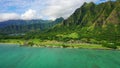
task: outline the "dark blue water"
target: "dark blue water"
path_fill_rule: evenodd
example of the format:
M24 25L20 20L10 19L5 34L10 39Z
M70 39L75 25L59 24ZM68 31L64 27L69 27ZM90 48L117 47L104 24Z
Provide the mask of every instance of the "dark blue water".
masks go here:
M82 49L73 49L51 48L40 48L24 47L19 47L18 45L6 44L0 44L0 68L120 68L120 51L108 50L98 50Z

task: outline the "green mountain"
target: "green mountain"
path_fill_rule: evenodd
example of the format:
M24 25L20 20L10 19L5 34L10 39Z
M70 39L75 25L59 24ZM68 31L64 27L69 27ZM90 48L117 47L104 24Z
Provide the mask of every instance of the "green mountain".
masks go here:
M55 21L49 20L12 20L1 22L0 23L0 33L11 34L20 33L24 33L32 31L43 31L52 27L59 23L60 23L64 20L61 16L61 18L57 18Z
M82 7L77 9L68 19L63 22L63 24L68 26L71 25L76 25L87 26L85 25L89 26L95 23L97 26L99 24L101 26L104 24L108 23L112 23L115 24L119 23L120 18L119 20L120 14L119 16L120 12L119 14L120 6L120 2L118 1L119 2L114 2L111 1L97 5L93 3L92 2L87 4L88 3L84 3ZM112 21L110 20L113 19Z
M90 3L85 3L79 8L67 19L62 22L62 24L60 24L51 29L44 33L50 34L44 37L48 38L49 39L66 40L68 41L71 40L82 40L87 42L96 41L94 40L101 41L118 42L120 42L120 1L114 1L116 2L110 1L103 3L97 5L92 2ZM38 37L40 38L43 36Z
M79 40L80 42L91 43L95 43L99 44L105 42L116 43L120 42L120 1L116 0L118 1L109 1L104 3L98 4L94 4L93 2L89 3L85 3L79 8L69 17L63 21L57 20L54 22L62 22L55 26L49 27L51 28L43 31L36 31L38 30L28 32L21 38L28 39L38 39L45 40L49 40L66 41L64 42L68 41ZM12 37L9 38L13 38L13 35ZM17 37L20 38L22 37ZM3 37L2 35L1 37Z

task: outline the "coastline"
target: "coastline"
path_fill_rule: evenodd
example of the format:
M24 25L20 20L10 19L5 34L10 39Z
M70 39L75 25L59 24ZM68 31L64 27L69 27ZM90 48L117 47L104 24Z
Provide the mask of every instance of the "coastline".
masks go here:
M14 44L21 45L18 43L1 43L0 41L0 44L13 44L16 45Z
M117 49L114 49L102 46L102 44L87 43L81 42L77 43L79 42L62 42L54 40L47 40L41 41L38 39L32 39L25 41L27 40L16 39L18 40L14 39L10 39L6 40L2 40L6 42L0 42L0 44L15 44L16 46L16 44L20 46L21 47L25 46L28 47L32 47L47 48L66 48L73 49L71 48L82 49L90 49L105 50L120 50L120 47L117 47Z
M85 45L80 45L80 44L76 46L75 44L75 46L67 45L54 45L56 44L52 45L31 45L33 46L27 45L22 45L18 43L0 43L1 44L16 44L20 46L20 47L24 47L24 46L28 47L32 47L43 48L62 48L75 49L87 49L100 50L120 50L120 49L115 49L103 47L100 45L95 45L93 44L89 45L89 48L87 44L87 46ZM95 48L95 46L96 46L96 47ZM98 46L99 46L99 47L98 48Z
M84 47L83 45L81 46L82 45L78 46L69 46L65 47L61 45L61 46L50 45L50 46L45 45L43 46L38 46L32 45L34 46L29 46L27 47L32 47L45 48L61 48L74 49L87 49L100 50L118 50L120 49L115 49L103 47L97 48L99 47Z

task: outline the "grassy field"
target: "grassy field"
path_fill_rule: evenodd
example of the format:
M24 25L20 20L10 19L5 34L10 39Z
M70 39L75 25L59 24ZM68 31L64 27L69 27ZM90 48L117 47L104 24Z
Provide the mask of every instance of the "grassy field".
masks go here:
M103 46L99 44L95 44L83 43L73 43L75 42L71 43L65 42L60 42L53 40L52 41L48 40L43 41L39 39L32 39L25 41L27 40L19 39L9 39L5 40L0 40L0 43L4 43L15 44L21 44L19 45L24 46L24 43L27 42L29 43L30 42L34 43L32 45L32 47L52 47L65 48L81 48L94 49L109 49L111 48L103 47ZM28 45L30 44L26 45L26 46L30 46Z
M22 43L26 40L18 39L7 39L5 40L0 40L0 43L4 43L15 44L24 44Z

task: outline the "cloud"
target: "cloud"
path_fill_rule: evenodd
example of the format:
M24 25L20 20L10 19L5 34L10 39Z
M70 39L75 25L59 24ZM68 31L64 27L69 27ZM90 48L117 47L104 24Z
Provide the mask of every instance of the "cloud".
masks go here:
M92 2L90 1L97 3L99 3L104 2L109 0L0 0L0 5L2 5L2 7L0 7L0 21L15 19L25 19L23 20L30 19L42 19L40 18L45 19L55 19L59 17L62 17L67 18L78 8L85 2Z
M0 21L3 21L15 19L20 19L20 18L19 14L15 13L1 13L0 16Z
M38 15L39 14L35 11L37 10L35 10L30 9L26 11L22 14L14 13L1 13L0 16L0 23L2 21L11 20L15 20L20 19L25 20L38 19L42 18L42 16Z
M46 15L44 16L49 16L50 20L51 18L54 19L58 17L62 17L67 18L68 17L78 8L85 2L93 2L91 1L95 2L99 0L58 0L60 1L56 0L50 0L48 6L41 12L44 14Z
M35 10L29 9L29 10L25 12L25 13L21 15L21 19L30 20L31 19L35 19L37 14Z

